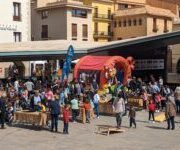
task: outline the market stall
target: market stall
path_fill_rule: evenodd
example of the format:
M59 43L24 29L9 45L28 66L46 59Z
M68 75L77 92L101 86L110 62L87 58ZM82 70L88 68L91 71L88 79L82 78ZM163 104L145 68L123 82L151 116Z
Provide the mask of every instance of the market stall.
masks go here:
M101 98L99 109L100 109L100 113L109 114L113 114L112 104L111 99L112 99L112 95L115 90L117 83L121 83L124 85L126 84L129 77L131 77L131 73L134 68L134 59L131 57L126 58L119 56L91 56L87 55L89 56L82 57L78 62L75 67L74 72L74 78L80 81L86 82L86 84L89 84L95 81L98 83L99 87L100 87L98 92ZM105 97L106 100L102 99Z

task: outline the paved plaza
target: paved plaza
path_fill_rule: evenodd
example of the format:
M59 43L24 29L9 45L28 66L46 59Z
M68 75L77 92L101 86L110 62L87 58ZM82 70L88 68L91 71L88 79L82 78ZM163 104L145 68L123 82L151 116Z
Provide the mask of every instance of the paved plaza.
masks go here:
M41 130L41 131L36 130L31 127L9 127L5 130L0 130L0 150L180 150L180 118L178 115L176 118L176 130L172 131L166 130L166 122L162 123L148 123L147 119L148 113L143 111L137 113L137 129L132 128L130 129L126 128L129 126L128 118L126 117L123 118L123 125L126 132L122 133L112 134L108 136L97 134L97 125L115 125L116 123L114 117L106 116L102 116L98 119L93 120L90 124L70 123L70 135L64 135L60 133L52 133L48 131ZM59 127L59 131L62 131L62 122L60 122Z

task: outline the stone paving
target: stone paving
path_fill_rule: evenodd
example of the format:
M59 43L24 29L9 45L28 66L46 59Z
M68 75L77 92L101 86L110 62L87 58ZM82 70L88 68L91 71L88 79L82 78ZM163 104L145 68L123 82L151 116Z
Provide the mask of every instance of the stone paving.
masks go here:
M178 115L176 118L176 130L172 131L166 130L166 122L160 123L148 123L147 119L148 113L143 111L137 113L137 129L131 128L132 129L127 128L129 124L127 116L123 118L123 125L126 131L127 132L122 133L112 134L108 136L97 134L97 125L115 125L116 123L114 117L106 116L102 116L98 119L93 120L90 124L70 123L70 135L64 135L61 133L52 133L48 131L43 130L39 131L28 127L9 127L5 130L0 130L0 150L180 150L180 118ZM59 127L59 131L62 131L62 122L60 122Z

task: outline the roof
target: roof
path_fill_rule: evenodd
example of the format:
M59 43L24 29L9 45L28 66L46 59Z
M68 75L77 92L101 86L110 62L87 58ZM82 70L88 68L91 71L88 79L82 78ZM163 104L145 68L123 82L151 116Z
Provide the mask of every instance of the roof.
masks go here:
M125 10L120 10L114 13L114 17L132 16L137 15L147 14L151 15L164 17L173 18L175 17L175 13L174 15L170 10L166 9L158 8L159 7L154 7L147 5L146 6L142 6L134 8L124 9Z
M175 31L167 33L160 34L156 35L151 35L145 36L134 38L122 40L109 42L103 45L100 45L94 48L92 48L88 49L88 54L90 54L98 52L102 52L107 50L111 50L117 48L121 48L132 47L132 49L134 45L144 45L146 43L155 42L156 45L160 47L165 46L176 44L179 44L180 42L180 29L179 31Z
M152 44L158 47L161 47L180 43L180 31L175 31L173 32L156 35L145 36L136 38L126 39L127 40L114 41L106 43L89 42L85 41L80 42L76 41L58 40L52 41L54 40L48 41L34 41L30 42L10 43L0 44L0 61L7 61L10 59L14 59L23 58L26 60L40 60L40 58L47 59L47 57L47 56L51 56L49 58L53 58L62 56L66 55L69 45L73 45L73 46L75 50L75 54L78 55L97 54L97 52L101 54L102 56L101 52L110 51L114 49L120 50L124 50L128 47L129 49L129 47L133 50L134 50L134 46L138 45L144 45L148 44L152 45Z
M79 8L83 9L92 10L92 7L88 5L85 5L81 2L75 1L73 2L69 1L71 2L66 1L68 2L64 1L56 1L58 2L48 3L47 2L46 6L37 7L36 9L39 10L50 9L55 8L70 7Z
M58 40L51 40L49 41L31 41L27 42L11 43L1 43L0 46L0 57L1 61L5 59L5 57L8 57L16 59L18 55L18 57L24 57L27 59L31 57L31 59L35 58L36 55L37 57L36 59L40 58L44 56L48 57L51 56L51 58L55 56L60 56L66 55L68 48L72 44L75 50L75 54L87 54L87 49L95 47L99 45L100 45L100 43L94 42L90 42L84 41L80 42L76 41Z

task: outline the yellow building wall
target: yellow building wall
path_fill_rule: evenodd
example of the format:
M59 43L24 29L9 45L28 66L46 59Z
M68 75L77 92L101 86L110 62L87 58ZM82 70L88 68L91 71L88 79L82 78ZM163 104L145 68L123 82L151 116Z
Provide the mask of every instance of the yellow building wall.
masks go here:
M118 38L126 39L129 38L133 38L143 36L145 36L147 32L146 31L146 17L144 16L133 16L135 17L131 17L127 18L129 17L118 19L116 19L117 23L117 27L115 28L113 28L113 40L118 40ZM123 27L123 21L126 20L127 22L127 26L125 27ZM141 17L142 21L142 25L138 25L138 21ZM137 24L135 27L133 24L133 20L135 19L137 20ZM128 20L132 20L132 25L130 26L128 26ZM120 28L118 25L118 21L121 20L122 24L122 25Z
M94 17L94 9L97 8L98 8L98 14L103 14L108 15L108 11L110 8L112 14L114 11L114 4L111 0L111 2L106 2L102 0L94 0L92 3L93 10L92 13ZM112 23L110 22L109 22L106 20L101 20L103 19L99 20L101 19L95 20L93 17L92 26L93 34L95 30L94 27L95 22L99 23L98 24L98 31L101 32L108 32L108 24ZM98 41L101 42L106 42L109 40L106 38L102 37L100 38L99 36Z

